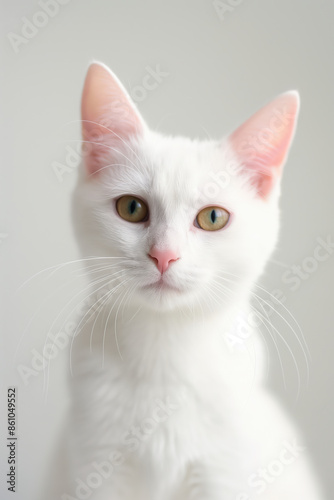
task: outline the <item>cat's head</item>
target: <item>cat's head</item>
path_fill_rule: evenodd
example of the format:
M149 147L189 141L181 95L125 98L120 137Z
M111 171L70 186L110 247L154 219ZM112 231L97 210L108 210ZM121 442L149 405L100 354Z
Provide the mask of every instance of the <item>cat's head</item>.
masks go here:
M197 309L203 307L224 308L244 295L261 272L276 243L279 223L278 202L282 170L294 133L299 104L298 92L289 92L281 95L250 118L234 132L221 140L198 141L180 137L166 137L150 130L145 123L128 94L116 77L103 65L94 62L88 70L82 98L82 123L84 146L84 158L74 198L74 216L76 232L83 255L87 259L89 275L97 288L113 290L111 296L114 303L128 300L134 304L159 310L184 308Z

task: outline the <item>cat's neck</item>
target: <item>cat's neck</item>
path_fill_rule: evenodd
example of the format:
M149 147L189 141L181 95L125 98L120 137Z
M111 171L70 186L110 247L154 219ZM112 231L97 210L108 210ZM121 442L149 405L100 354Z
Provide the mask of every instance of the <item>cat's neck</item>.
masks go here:
M96 318L92 318L85 328L86 334L82 336L79 351L86 350L88 356L92 356L90 350L96 355L97 363L101 363L101 354L103 351L104 367L109 366L127 372L133 379L147 381L151 384L153 379L158 384L176 384L181 380L198 381L199 375L214 380L219 372L222 378L231 380L238 376L239 371L244 369L244 365L250 366L248 348L238 353L232 353L226 341L226 336L235 331L242 305L234 306L222 311L195 311L191 313L181 312L140 310L136 314L129 310L125 314L112 312L108 319L108 310L99 314L93 332L92 327Z

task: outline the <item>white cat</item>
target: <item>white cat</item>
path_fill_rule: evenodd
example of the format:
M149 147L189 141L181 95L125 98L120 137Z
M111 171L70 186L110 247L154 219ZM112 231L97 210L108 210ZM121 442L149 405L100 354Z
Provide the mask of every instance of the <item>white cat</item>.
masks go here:
M220 141L200 141L177 137L166 137L149 130L120 82L103 64L93 63L88 70L82 100L84 159L74 197L73 210L76 233L90 280L89 297L94 299L79 325L72 352L73 375L70 379L72 405L68 439L70 459L67 469L71 482L61 485L61 499L124 500L245 500L260 498L264 500L318 500L322 497L299 434L264 385L265 354L259 333L255 331L232 352L225 336L237 331L240 320L251 328L249 303L255 283L276 243L279 225L278 203L282 170L294 132L299 105L298 92L285 93L259 111L232 134Z

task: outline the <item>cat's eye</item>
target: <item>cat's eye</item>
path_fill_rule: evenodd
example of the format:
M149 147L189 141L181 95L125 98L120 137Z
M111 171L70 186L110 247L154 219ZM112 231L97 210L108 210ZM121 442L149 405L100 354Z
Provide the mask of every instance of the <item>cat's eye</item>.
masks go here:
M230 216L229 212L220 207L212 206L211 207L207 207L201 210L198 214L195 221L198 226L202 229L208 231L215 231L223 228L228 223Z
M146 221L148 218L148 208L146 204L140 199L134 196L129 195L125 195L118 199L116 203L116 208L118 213L120 217L130 222L136 223Z

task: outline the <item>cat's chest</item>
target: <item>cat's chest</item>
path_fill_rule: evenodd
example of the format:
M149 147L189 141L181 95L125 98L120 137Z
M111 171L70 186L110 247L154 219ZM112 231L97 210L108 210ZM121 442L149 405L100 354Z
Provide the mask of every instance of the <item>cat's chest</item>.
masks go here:
M72 381L73 406L79 426L77 433L81 444L86 443L100 449L120 450L127 455L149 454L153 461L161 461L163 457L170 462L177 456L189 460L225 445L234 433L234 423L238 408L234 401L239 391L235 375L229 367L236 366L237 359L227 359L219 340L214 342L214 325L210 325L211 341L207 336L184 330L178 335L166 330L163 335L155 330L151 331L147 326L139 328L136 335L129 335L129 342L121 344L122 359L114 345L110 347L109 354L105 343L104 367L97 347L92 354L82 336L76 360L79 375ZM97 346L102 343L95 336ZM145 336L138 335L141 331L145 331Z
M194 459L201 454L211 454L213 447L217 449L217 435L223 444L234 433L231 404L227 402L231 400L220 380L209 374L205 377L198 377L197 384L187 383L187 377L178 379L172 377L164 382L144 379L136 380L128 376L127 371L118 369L90 370L90 376L86 375L85 391L81 391L82 384L78 381L77 403L76 407L79 414L82 428L80 433L83 440L87 439L102 449L117 450L125 456L133 457L144 456L153 463L163 460L171 463L175 460L187 462L190 458Z

